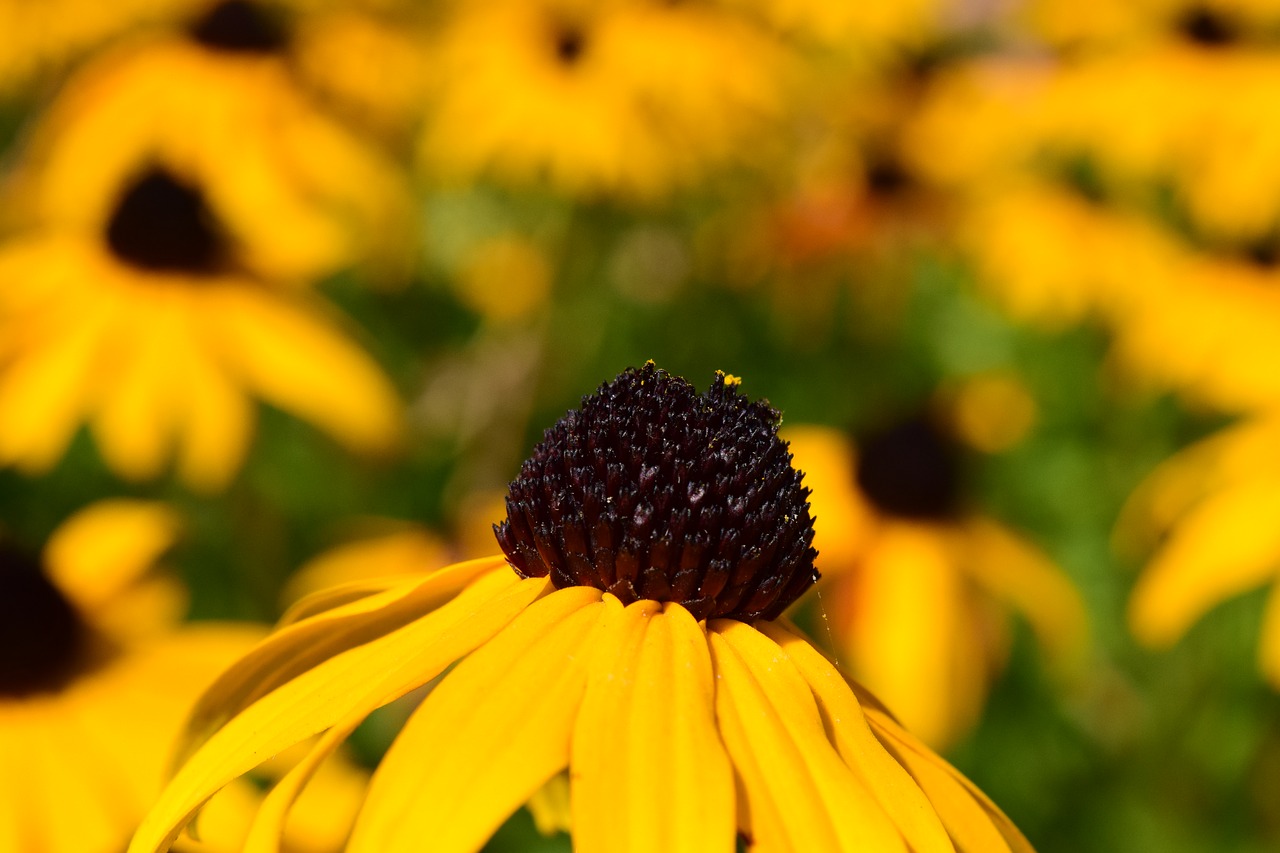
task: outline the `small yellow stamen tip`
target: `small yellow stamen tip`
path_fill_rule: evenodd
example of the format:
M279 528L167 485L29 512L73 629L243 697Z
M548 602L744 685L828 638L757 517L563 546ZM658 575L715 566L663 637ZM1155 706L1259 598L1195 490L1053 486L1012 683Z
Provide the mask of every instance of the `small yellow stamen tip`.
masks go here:
M732 374L727 374L721 371L716 371L716 375L722 381L724 385L731 387L738 387L742 381L741 377L736 376Z

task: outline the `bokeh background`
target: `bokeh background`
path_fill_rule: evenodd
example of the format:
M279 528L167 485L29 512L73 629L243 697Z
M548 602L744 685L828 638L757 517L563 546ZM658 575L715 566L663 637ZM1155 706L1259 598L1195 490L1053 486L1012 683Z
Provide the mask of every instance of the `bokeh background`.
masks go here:
M795 618L1000 804L1041 851L1262 851L1280 848L1280 599L1268 590L1280 560L1280 4L1263 0L679 0L128 0L0 0L0 144L3 154L0 260L0 515L6 540L37 553L69 517L105 498L162 502L181 523L165 567L189 589L187 619L271 623L302 590L346 577L420 570L491 551L504 488L544 429L604 380L649 359L703 387L722 369L778 408L814 494L823 580ZM351 760L373 767L406 710L392 707L358 731ZM542 837L522 812L492 841L492 850L568 849L567 836Z

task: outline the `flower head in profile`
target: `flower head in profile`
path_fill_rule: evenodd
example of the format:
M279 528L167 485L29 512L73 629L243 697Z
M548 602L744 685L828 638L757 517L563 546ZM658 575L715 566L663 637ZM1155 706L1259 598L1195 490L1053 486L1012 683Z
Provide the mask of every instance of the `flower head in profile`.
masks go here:
M809 496L777 431L778 413L739 394L737 379L719 373L705 393L649 364L603 385L548 431L510 487L507 518L496 530L505 556L460 563L408 583L362 580L316 593L297 604L276 633L229 670L200 702L191 721L186 760L133 839L132 853L166 850L214 792L280 749L322 732L319 742L266 798L247 850L277 850L278 826L314 766L374 709L427 684L433 685L377 769L347 849L383 853L414 850L477 851L512 812L568 773L569 820L577 850L733 851L739 837L754 850L1031 851L1023 837L983 794L900 727L889 714L778 616L815 581Z
M959 443L933 419L920 415L893 422L854 441L840 429L800 424L783 430L815 491L816 543L822 552L822 600L841 662L893 709L910 729L936 748L951 745L979 719L991 684L1004 667L1011 647L1010 613L1024 618L1034 631L1047 660L1063 675L1077 674L1087 646L1087 621L1082 600L1070 580L1047 556L1013 530L966 507ZM1003 401L999 419L1006 423L1017 416Z

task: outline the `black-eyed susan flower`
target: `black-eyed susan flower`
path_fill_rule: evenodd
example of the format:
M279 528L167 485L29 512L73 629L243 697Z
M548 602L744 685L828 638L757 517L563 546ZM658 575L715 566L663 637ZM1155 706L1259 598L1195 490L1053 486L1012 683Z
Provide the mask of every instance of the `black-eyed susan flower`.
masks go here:
M778 413L739 394L736 380L720 374L705 394L650 365L608 382L549 430L510 487L507 519L495 529L505 556L456 564L408 584L361 582L322 591L297 604L278 632L226 673L201 701L192 719L187 759L133 839L132 853L166 849L214 792L283 748L322 732L313 751L268 795L248 850L273 850L279 822L318 761L376 708L438 678L377 769L348 851L478 850L503 820L567 769L571 829L578 850L733 850L738 836L753 850L1026 851L1032 849L1004 815L968 782L904 730L874 699L852 683L779 616L815 580L808 494L777 432Z
M1280 508L1280 423L1274 414L1256 416L1187 448L1163 463L1136 491L1126 507L1117 530L1117 540L1129 549L1143 548L1154 551L1131 594L1128 616L1134 637L1151 648L1167 648L1177 643L1204 614L1224 601L1274 581L1280 573L1280 534L1274 521ZM1259 666L1270 685L1280 690L1280 589L1277 585L1270 594L1258 650Z
M237 471L254 428L253 396L313 422L355 450L383 451L395 443L400 426L397 396L376 365L344 333L319 299L271 286L254 273L200 183L173 171L153 166L120 188L100 230L48 229L17 238L0 249L0 464L40 473L54 465L79 426L88 423L109 466L129 479L157 476L173 453L180 476L195 488L221 487Z
M710 167L742 160L744 141L784 106L781 82L782 47L764 31L735 15L706 4L673 4L639 0L535 0L505 0L485 4L453 3L433 50L436 67L421 148L424 169L457 181L487 176L524 186L547 184L572 194L653 198L700 178Z
M213 3L182 30L125 43L80 67L38 121L14 187L19 213L42 223L94 231L111 218L120 185L158 162L200 183L221 215L222 226L237 240L257 271L271 278L301 284L361 262L390 275L405 262L411 215L402 175L391 160L314 104L291 72L284 51L289 36L271 8L244 0Z
M70 853L121 850L149 804L157 796L172 758L173 743L197 697L227 665L254 646L266 629L250 623L179 623L185 608L185 590L174 578L155 567L180 532L180 520L171 508L154 502L118 499L95 502L63 522L40 553L28 551L8 536L0 540L0 750L0 850ZM341 754L322 767L317 785L294 813L287 830L289 849L301 853L334 853L347 835L368 777ZM239 848L261 794L247 779L220 792L207 813L200 844L182 848L187 853L231 853Z
M1162 3L1140 9L1150 32L1113 39L1048 60L995 60L946 72L908 135L907 157L919 172L954 190L962 200L956 233L963 250L976 262L983 284L1018 318L1056 325L1089 318L1103 321L1116 335L1116 364L1140 382L1177 391L1188 399L1231 411L1273 406L1278 389L1270 372L1259 367L1276 359L1274 286L1277 250L1280 125L1257 119L1280 70L1269 25L1239 23L1252 19L1231 4Z
M15 851L37 850L58 853L119 849L159 790L175 738L193 702L221 670L263 635L257 626L222 624L177 626L183 607L183 589L170 578L149 573L177 534L178 522L172 511L157 503L117 500L93 504L58 527L41 553L26 550L7 535L0 543L0 752L0 848Z
M784 431L814 493L815 543L821 549L822 601L842 665L886 702L913 732L935 747L947 746L968 731L980 716L991 684L1004 666L1010 648L1009 613L1015 613L1028 621L1049 660L1061 671L1070 672L1083 661L1087 623L1081 599L1071 583L1043 553L1006 527L969 509L964 503L958 446L930 418L918 417L895 423L856 442L837 429L807 425L790 426Z

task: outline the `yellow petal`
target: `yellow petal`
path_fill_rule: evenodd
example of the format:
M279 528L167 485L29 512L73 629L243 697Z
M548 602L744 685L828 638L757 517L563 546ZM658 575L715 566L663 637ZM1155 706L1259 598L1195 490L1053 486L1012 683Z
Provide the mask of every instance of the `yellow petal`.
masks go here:
M714 684L705 631L682 606L644 601L610 612L597 639L601 652L592 658L586 693L574 732L571 757L573 834L575 849L582 851L733 851L736 837L734 783L730 764L715 725Z
M1080 594L1068 578L1042 553L1004 528L986 519L973 519L965 525L962 535L968 554L962 566L974 580L996 598L1007 603L1027 619L1043 649L1058 668L1067 672L1082 667L1088 646L1088 619Z
M118 499L99 501L80 511L65 521L51 536L44 552L46 569L57 586L87 612L92 612L135 582L156 563L162 553L171 546L179 534L181 522L176 512L163 503Z
M760 622L757 627L783 649L813 691L829 737L847 764L894 822L914 853L948 852L953 850L946 832L928 799L911 777L883 747L871 731L858 701L845 678L807 639L778 623Z
M130 853L165 850L210 796L231 781L280 751L338 723L368 713L437 677L446 667L494 635L549 586L544 579L511 580L486 596L463 596L386 635L318 664L265 696L226 723L181 768L142 823L130 847Z
M291 302L244 288L221 288L217 302L208 306L218 314L223 360L268 402L314 423L357 450L382 451L392 447L401 435L400 404L392 387L376 364L307 302Z
M31 763L26 765L26 782L36 792L28 801L34 813L28 816L33 827L37 827L35 843L28 847L51 853L111 849L117 847L127 834L133 814L121 813L112 780L95 758L78 729L67 720L51 721L43 728L46 735L38 745ZM68 808L73 809L74 819L68 819Z
M1245 484L1210 496L1184 517L1138 581L1130 600L1129 621L1136 638L1151 646L1170 646L1206 611L1228 597L1248 591L1275 576L1280 558L1280 526L1272 523L1280 514L1280 490L1265 482Z
M26 753L32 747L19 736L21 730L8 730L0 725L0 754L6 755L6 768L0 775L0 850L23 850L24 839L30 837L25 825L31 818L31 809L27 801L30 794L30 785L22 773L14 772L9 768L29 766L30 757Z
M137 298L141 304L136 313L122 313L119 324L112 332L112 358L111 385L101 396L91 421L102 455L112 469L127 479L138 480L153 478L160 473L177 424L175 400L184 378L174 374L173 352L185 346L184 329L174 300L161 293L143 293Z
M51 467L65 449L85 412L91 391L91 377L103 337L103 317L86 318L67 333L50 340L8 365L0 375L0 464L16 464L28 472L40 473Z
M1262 628L1259 649L1259 663L1262 672L1273 688L1280 690L1280 584L1276 584L1269 593Z
M1034 849L1017 828L994 803L971 782L904 729L885 712L864 703L866 717L873 731L885 746L911 774L926 794L954 842L957 853L1034 853Z
M815 530L815 547L819 550L818 567L826 578L848 573L853 568L865 549L874 521L865 499L855 486L856 450L847 434L832 428L809 425L787 425L779 435L788 442L795 468L804 472L804 484L814 491L810 501Z
M323 734L311 748L303 759L297 764L277 783L263 800L254 818L244 844L242 853L279 853L282 839L290 811L305 787L312 779L322 764L354 730L361 720L352 717L333 727Z
M349 604L399 588L403 589L422 582L423 574L390 576L344 583L308 594L285 612L276 625L278 630L318 615L342 608Z
M428 838L430 848L439 853L479 850L502 822L567 765L573 726L586 684L586 660L592 651L605 606L597 589L572 587L556 591L529 607L506 628L461 663L427 696L387 753L375 774L349 846L350 853L417 853Z
M187 746L193 746L222 722L289 679L357 645L385 635L417 619L448 600L455 608L468 606L466 599L479 600L508 584L515 577L500 559L491 558L459 564L429 577L370 596L363 597L277 631L226 671L201 699L189 716ZM469 583L474 585L458 598L452 598Z
M716 709L721 734L739 779L745 813L739 816L739 825L748 831L754 844L765 850L864 850L886 853L907 850L901 835L873 796L838 755L827 736L812 693L784 651L753 627L731 620L718 620L707 626L717 684Z
M247 396L214 360L205 343L201 340L198 345L176 346L172 357L178 362L177 369L184 378L179 443L178 470L183 480L195 489L212 493L223 488L239 468L247 451L255 424L256 413Z
M553 836L558 833L571 831L572 824L569 780L567 773L560 773L553 777L534 794L526 805L533 818L537 830L545 836Z
M978 634L970 620L965 586L944 528L930 525L896 522L886 525L847 588L840 584L841 595L854 598L857 608L839 652L856 678L874 691L912 731L931 744L947 743L971 725L985 699L987 659Z

